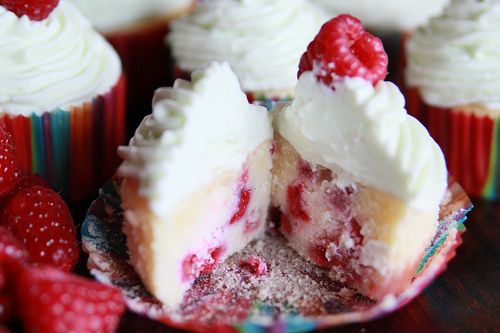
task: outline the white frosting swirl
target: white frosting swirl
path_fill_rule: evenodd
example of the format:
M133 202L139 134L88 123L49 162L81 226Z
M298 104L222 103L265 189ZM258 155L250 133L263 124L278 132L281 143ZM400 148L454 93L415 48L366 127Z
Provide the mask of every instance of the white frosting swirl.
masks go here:
M121 64L117 54L105 40L92 29L88 21L70 4L62 1L48 18L42 21L31 21L26 15L20 18L0 5L0 111L12 114L30 115L33 111L38 114L60 108L65 109L90 101L98 95L108 93L119 79L121 72Z
M496 109L500 107L500 44L500 0L492 0L477 1L472 0L456 0L446 9L441 17L431 20L427 26L420 29L412 35L406 46L408 64L406 75L407 85L414 87L418 87L423 98L429 105L444 107L462 106L472 104L481 105L487 108Z
M75 4L79 9L92 23L96 28L103 32L109 32L123 28L127 28L128 26L137 22L148 18L160 16L178 12L190 6L194 0L67 0Z
M344 13L348 13L361 19L364 24L370 28L392 31L396 30L401 31L411 30L427 22L430 17L439 15L443 8L449 0L351 0L313 0L324 6L329 14L333 16Z
M223 172L230 171L240 172L249 154L263 142L272 139L272 132L270 116L264 107L249 104L245 95L241 90L237 79L228 64L213 63L210 67L192 73L192 83L180 79L176 81L173 88L163 88L156 91L153 103L153 113L145 118L137 130L128 147L120 147L119 152L124 161L119 168L119 173L124 176L134 177L140 181L139 193L149 199L150 209L160 216L173 211L178 204L188 196L207 184ZM167 194L164 189L171 189Z
M261 93L271 90L288 90L292 92L297 80L298 61L326 18L311 4L304 0L207 0L200 3L195 11L189 16L174 22L167 40L171 45L175 62L182 70L189 71L212 61L228 61L237 74L243 89L248 92Z
M370 82L360 78L347 78L342 82L336 84L334 90L317 81L311 72L304 72L299 80L294 101L278 112L277 123L280 134L287 139L305 160L332 169L340 168L354 176L355 180L396 196L400 198L416 209L429 211L437 208L444 194L447 184L447 172L444 157L439 147L432 139L425 128L415 119L407 114L404 108L404 98L397 87L389 82L381 81L374 88Z

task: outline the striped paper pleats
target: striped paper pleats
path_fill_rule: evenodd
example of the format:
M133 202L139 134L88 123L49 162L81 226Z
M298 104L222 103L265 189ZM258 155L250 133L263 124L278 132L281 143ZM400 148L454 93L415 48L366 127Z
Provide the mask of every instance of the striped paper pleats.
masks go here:
M47 179L51 187L62 193L68 200L75 201L93 195L104 181L112 175L119 162L116 150L117 146L125 142L125 80L122 76L110 92L78 107L72 107L68 110L58 109L38 115L34 113L30 116L15 116L4 114L0 119L11 133L16 149L17 158L23 170L40 175Z

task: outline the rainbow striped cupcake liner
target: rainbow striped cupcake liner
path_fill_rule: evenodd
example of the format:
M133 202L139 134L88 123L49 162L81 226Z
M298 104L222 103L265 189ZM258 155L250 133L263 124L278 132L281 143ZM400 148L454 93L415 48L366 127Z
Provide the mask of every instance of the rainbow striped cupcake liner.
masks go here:
M77 107L71 107L70 110L56 109L39 115L34 113L29 116L4 114L0 118L11 134L16 148L16 154L21 167L25 171L37 174L47 179L50 185L70 201L76 201L87 197L97 192L99 185L113 174L119 162L116 150L117 146L125 142L125 80L123 75L109 93L95 98L90 102Z
M464 188L469 195L489 200L498 200L500 196L500 119L461 110L457 108L442 108L428 106L421 98L416 88L406 90L407 98L408 112L422 122L428 129L432 136L440 146L446 158L448 170Z
M309 263L301 264L296 260L277 260L276 253L288 252L293 259L299 255L286 246L284 240L269 233L263 238L268 240L260 255L268 255L267 262L271 263L271 271L284 272L294 272L293 275L275 280L272 276L263 277L264 283L259 284L259 278L250 279L246 273L238 270L238 265L229 263L223 274L212 278L212 273L200 277L188 293L189 297L179 309L180 313L173 313L167 309L147 291L129 261L126 236L122 233L123 214L119 192L120 180L116 178L106 183L100 192L100 196L90 207L82 227L82 247L89 255L87 266L92 275L103 283L113 285L121 289L128 307L132 311L168 325L190 331L205 332L250 333L259 332L303 332L375 319L399 309L419 295L446 267L449 261L455 256L457 247L461 244L461 235L465 230L463 223L472 205L466 194L454 179L449 177L447 193L440 207L439 226L431 245L427 248L412 282L401 294L388 297L379 302L375 302L349 289L342 282L331 280L325 272ZM292 281L302 281L298 297L288 297ZM219 278L225 279L226 274L232 276L220 282ZM234 275L239 277L234 282Z

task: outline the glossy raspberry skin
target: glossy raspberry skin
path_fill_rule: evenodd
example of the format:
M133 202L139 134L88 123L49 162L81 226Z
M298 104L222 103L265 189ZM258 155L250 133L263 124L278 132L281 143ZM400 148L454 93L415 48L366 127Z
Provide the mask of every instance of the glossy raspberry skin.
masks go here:
M17 262L22 263L28 261L28 253L21 242L4 226L0 225L0 265L9 265Z
M0 4L8 10L13 12L19 17L26 15L33 21L41 21L47 18L53 10L58 6L59 0L0 0Z
M6 193L0 195L0 209L2 209L9 200L16 194L20 191L34 186L40 186L49 188L48 182L42 177L38 175L29 174L23 171L20 171L18 181L12 189Z
M84 333L88 332L99 333L106 333L115 331L121 315L125 309L124 301L120 291L115 288L49 267L33 266L24 269L19 275L15 290L19 305L19 312L26 333L58 333L75 332Z
M20 191L8 201L2 213L2 223L17 237L22 241L33 262L40 264L54 265L65 271L71 270L77 262L80 252L77 242L75 226L67 205L59 195L51 189L40 186L35 186Z
M383 80L387 74L388 57L384 50L383 45L380 39L366 32L360 21L356 18L347 14L343 14L336 17L324 24L318 34L309 45L306 52L302 56L299 65L298 77L305 71L313 71L318 79L330 86L346 77L359 77L371 82L374 85L381 80Z
M13 144L11 139L10 134L2 124L0 127L0 196L1 196L9 192L14 188L18 181L20 175L20 171L15 154L15 148Z

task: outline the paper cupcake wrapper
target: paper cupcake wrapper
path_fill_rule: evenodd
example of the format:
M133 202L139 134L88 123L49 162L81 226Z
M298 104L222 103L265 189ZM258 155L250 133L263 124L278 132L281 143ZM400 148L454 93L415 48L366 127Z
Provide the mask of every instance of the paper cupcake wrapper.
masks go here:
M418 89L414 88L405 89L408 113L415 117L427 127L431 135L443 150L449 171L463 187L469 195L490 200L498 200L500 192L500 164L499 159L500 153L499 149L500 137L499 131L500 119L487 116L474 114L469 111L464 111L457 108L442 108L429 106L422 99Z
M166 21L156 23L146 26L139 26L135 29L128 30L124 32L109 34L104 34L108 41L114 46L121 58L124 71L127 77L127 132L130 136L146 114L151 114L151 101L155 90L160 87L169 86L173 83L171 72L172 63L170 54L165 44L164 39L168 31L168 25Z
M129 262L125 236L122 231L123 214L119 192L119 179L108 182L102 189L100 197L91 205L82 228L82 246L89 255L88 268L98 281L116 286L122 290L130 310L166 324L188 330L208 332L299 332L370 320L397 310L417 296L438 275L444 270L448 262L455 254L455 250L461 242L460 234L465 230L463 224L472 205L463 190L454 180L450 179L448 190L440 208L440 224L431 246L427 249L413 280L407 289L398 296L390 296L377 303L353 291L340 282L329 279L324 270L300 259L294 251L285 245L285 239L271 232L262 240L267 246L255 253L269 263L271 272L285 272L285 279L279 279L280 274L271 274L258 285L258 279L249 279L248 274L238 268L238 259L244 254L236 254L211 273L202 275L188 292L184 302L176 312L165 309L145 288ZM302 281L301 287L295 289L297 298L287 296L295 291L288 286L295 281ZM275 253L286 253L292 260L271 260ZM278 276L278 280L267 280L272 276ZM295 272L287 277L288 272Z
M441 147L446 158L449 171L470 195L492 200L499 198L500 188L500 170L499 159L500 153L499 149L500 137L499 131L500 119L482 115L478 115L458 109L447 109L432 107L428 107L424 110L426 123L430 133Z
M69 111L57 109L39 115L34 113L30 116L22 116L2 115L0 119L5 125L11 134L16 148L16 155L22 169L39 175L47 179L52 188L60 192L69 200L74 201L87 197L97 192L99 185L113 174L119 162L116 150L117 146L124 143L125 115L125 81L123 76L110 92L78 107L71 107Z
M291 96L277 97L267 96L261 93L257 94L250 92L246 92L247 100L248 98L249 103L252 103L263 106L270 110L273 108L276 103L281 102L289 102L294 98ZM182 79L190 81L191 79L191 72L180 69L178 66L173 66L173 75L174 79Z

